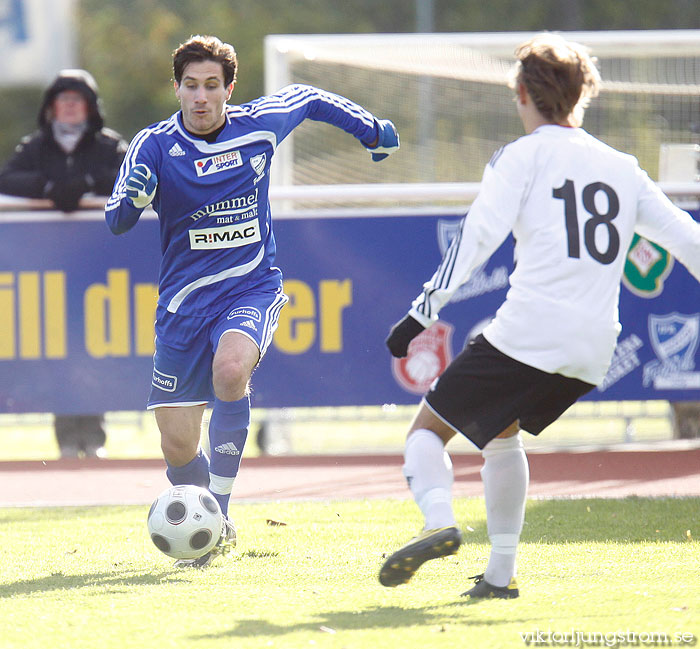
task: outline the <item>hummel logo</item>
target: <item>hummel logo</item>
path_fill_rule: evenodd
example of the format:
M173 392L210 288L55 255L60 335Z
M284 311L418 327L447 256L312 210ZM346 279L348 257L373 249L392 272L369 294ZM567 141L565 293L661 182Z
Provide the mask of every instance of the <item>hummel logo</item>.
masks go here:
M182 149L180 145L176 142L170 149L168 153L169 153L169 155L173 157L177 157L186 155L185 151Z
M240 452L237 448L234 443L228 442L215 447L215 451L222 454L233 455L240 455Z
M257 327L256 326L253 322L252 320L247 320L240 323L240 326L244 326L245 327L250 328L255 331L257 331Z

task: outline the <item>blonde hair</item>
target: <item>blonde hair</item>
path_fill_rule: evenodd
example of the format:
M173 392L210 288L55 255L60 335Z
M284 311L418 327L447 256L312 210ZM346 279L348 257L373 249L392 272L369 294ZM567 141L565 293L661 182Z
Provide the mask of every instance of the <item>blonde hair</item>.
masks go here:
M584 111L592 98L598 96L601 79L596 66L597 60L589 55L589 49L577 43L568 41L556 34L546 33L536 36L517 47L515 53L517 62L513 70L510 86L515 88L518 83L523 83L539 112L551 123L560 123L573 120L573 125L578 126L582 124Z

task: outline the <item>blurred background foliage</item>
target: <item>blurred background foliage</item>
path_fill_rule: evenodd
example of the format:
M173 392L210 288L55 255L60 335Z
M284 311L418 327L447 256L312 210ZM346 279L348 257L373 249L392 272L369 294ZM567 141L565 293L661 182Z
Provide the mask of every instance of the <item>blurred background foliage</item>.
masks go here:
M456 32L568 30L700 29L700 13L697 0L530 0L381 0L208 0L207 4L186 0L77 0L76 24L78 65L90 71L99 83L107 125L118 131L129 141L140 128L171 115L178 107L172 91L171 51L192 34L214 34L234 45L239 55L239 75L232 102L242 103L260 96L264 86L263 42L267 34L320 33L390 33L413 32L417 30L417 2L431 2L433 9L433 32ZM0 89L0 161L6 160L21 136L36 129L37 111L43 88L17 87Z

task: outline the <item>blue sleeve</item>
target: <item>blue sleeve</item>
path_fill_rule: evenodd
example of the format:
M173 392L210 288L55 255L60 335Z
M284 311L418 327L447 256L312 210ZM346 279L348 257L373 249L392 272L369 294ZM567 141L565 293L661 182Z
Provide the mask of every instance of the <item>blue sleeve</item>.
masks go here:
M325 122L341 129L360 140L363 144L374 142L378 133L375 117L363 107L342 96L310 86L295 84L286 87L273 95L264 97L249 105L253 116L264 116L273 121L279 141L283 140L293 129L306 119Z
M149 128L141 131L135 136L129 146L116 179L112 193L105 206L105 218L110 229L115 235L124 233L132 228L137 222L143 210L133 206L126 198L126 180L132 168L138 164L144 164L158 176L159 158L156 145L148 140L153 131Z

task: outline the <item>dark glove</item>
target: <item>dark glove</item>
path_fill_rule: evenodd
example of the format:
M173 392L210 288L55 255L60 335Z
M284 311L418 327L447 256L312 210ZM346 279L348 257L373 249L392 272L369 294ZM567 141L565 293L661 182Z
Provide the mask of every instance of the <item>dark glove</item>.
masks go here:
M81 197L90 190L90 178L78 176L49 182L45 188L44 193L46 197L53 201L57 209L66 212L74 211L78 207Z
M393 356L397 358L407 357L408 347L412 340L425 330L425 327L410 315L406 315L404 318L393 326L386 340L386 344Z
M364 145L371 153L372 160L376 162L383 160L398 149L400 145L398 132L394 124L389 120L376 120L378 135L373 147L363 142Z

